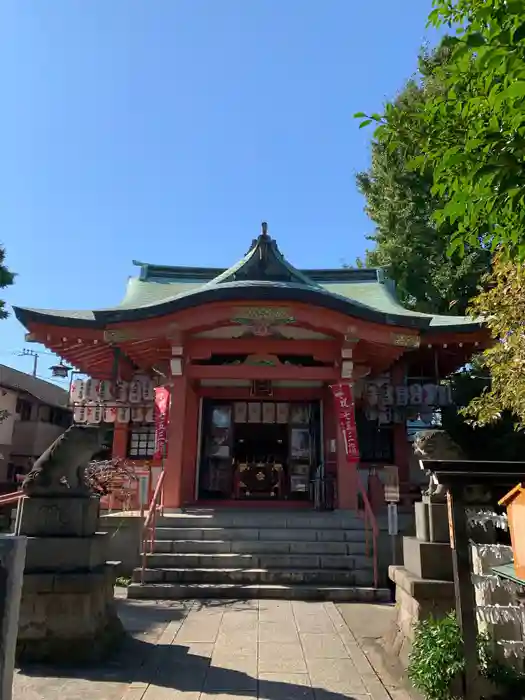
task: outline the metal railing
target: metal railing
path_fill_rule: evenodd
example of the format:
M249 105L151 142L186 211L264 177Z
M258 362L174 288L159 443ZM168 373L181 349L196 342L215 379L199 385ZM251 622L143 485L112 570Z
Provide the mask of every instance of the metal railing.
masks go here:
M159 476L151 501L149 505L148 512L144 525L142 535L142 556L141 579L141 585L144 584L146 564L147 564L147 555L152 552L155 540L157 514L159 510L163 511L163 485L166 472L162 471Z
M21 490L7 494L1 495L0 498L0 507L4 506L13 505L17 505L15 521L13 530L15 535L19 535L21 525L23 509L23 504L27 496Z
M365 552L366 556L370 556L370 552L369 533L371 528L372 536L372 552L373 566L374 588L378 588L378 540L379 530L376 518L368 496L367 490L363 485L356 465L354 463L353 467L356 479L356 484L364 506L363 510L365 533Z

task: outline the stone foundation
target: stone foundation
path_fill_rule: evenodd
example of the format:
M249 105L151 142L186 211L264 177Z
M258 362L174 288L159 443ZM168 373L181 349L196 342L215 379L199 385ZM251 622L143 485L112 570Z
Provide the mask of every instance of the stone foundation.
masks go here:
M21 531L28 536L27 553L19 621L17 656L19 662L40 662L66 665L97 662L114 650L124 630L114 608L114 587L117 563L107 562L108 534L96 532L98 520L98 499L82 497L55 497L33 496L24 502Z
M431 615L435 617L443 617L455 608L454 583L446 581L422 579L412 574L402 566L390 566L389 571L389 576L396 586L396 603L397 613L396 620L389 631L384 640L386 650L398 657L403 666L407 667L414 634L414 627L419 621L427 618Z
M31 573L25 575L22 601L20 610L17 655L19 662L47 662L67 664L98 661L107 656L123 633L123 628L114 608L114 567L108 563L98 569L84 573Z

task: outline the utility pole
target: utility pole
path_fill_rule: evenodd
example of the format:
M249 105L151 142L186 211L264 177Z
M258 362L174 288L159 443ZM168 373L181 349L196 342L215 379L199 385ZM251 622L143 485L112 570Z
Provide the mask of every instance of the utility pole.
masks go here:
M39 355L36 351L27 349L23 349L19 354L19 356L28 356L33 357L33 367L32 376L35 377L37 376L37 372Z

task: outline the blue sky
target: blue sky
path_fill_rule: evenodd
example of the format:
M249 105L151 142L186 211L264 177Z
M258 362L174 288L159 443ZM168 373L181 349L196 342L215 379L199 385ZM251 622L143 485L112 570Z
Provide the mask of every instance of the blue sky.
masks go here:
M355 186L355 173L368 165L371 131L358 129L354 112L380 109L414 71L419 46L431 36L425 26L432 0L149 0L4 0L0 5L0 82L2 86L0 184L0 239L6 247L9 267L19 274L15 285L3 295L10 304L47 308L97 308L119 303L134 259L165 264L229 266L243 255L264 219L283 252L295 266L338 267L343 260L352 263L365 250L365 236L373 228L363 212L364 203ZM0 361L30 372L32 362L15 354L24 347L24 330L13 317L0 325ZM38 373L45 377L53 358L43 355Z

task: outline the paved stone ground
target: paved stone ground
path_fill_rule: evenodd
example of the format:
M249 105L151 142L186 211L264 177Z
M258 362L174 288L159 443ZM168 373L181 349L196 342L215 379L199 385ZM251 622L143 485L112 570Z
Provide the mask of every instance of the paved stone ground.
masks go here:
M392 700L408 700L408 695L390 679L380 680L367 655L333 603L262 601L212 601L178 602L120 601L119 613L131 636L121 651L102 668L62 671L56 669L26 668L17 672L14 685L14 700L81 700L254 700Z

